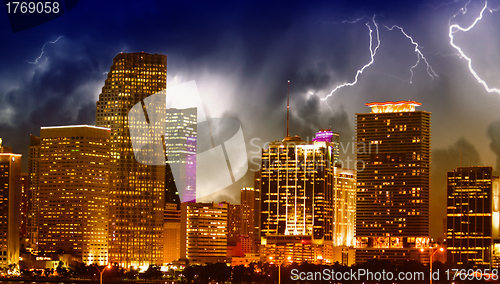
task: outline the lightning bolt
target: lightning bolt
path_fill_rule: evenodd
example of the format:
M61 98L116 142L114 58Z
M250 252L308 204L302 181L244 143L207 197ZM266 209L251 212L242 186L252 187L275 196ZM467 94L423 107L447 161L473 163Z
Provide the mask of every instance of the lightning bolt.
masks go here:
M58 40L62 38L64 36L60 36L54 41L49 41L45 43L42 47L41 53L39 57L36 58L34 62L26 61L30 64L38 64L38 62L42 57L44 53L44 49L46 45L50 43L51 44L55 44Z
M434 6L430 4L426 4L435 10L437 10L442 7L445 6L456 3L461 2L461 0L453 0L453 1L442 3L437 6Z
M330 97L334 94L333 93L340 89L348 86L352 86L356 84L359 76L363 73L365 69L372 65L374 62L374 58L376 54L381 42L380 40L379 29L378 25L375 20L375 15L371 19L376 31L376 44L373 48L373 30L370 25L370 21L364 24L368 27L369 33L369 43L370 57L370 61L357 71L353 82L347 83L342 84L334 88L326 97L320 100L325 101ZM355 23L363 19L365 17L352 21L344 21L341 23ZM327 106L332 110L328 104L327 102Z
M478 16L471 25L465 28L457 24L451 24L452 19L456 17L461 13L463 15L467 13L467 5L471 2L469 1L460 11L450 18L449 23L449 31L450 45L459 53L459 57L467 61L469 70L470 72L477 81L477 82L481 84L487 92L500 94L500 89L496 88L490 88L486 82L476 73L472 66L472 59L464 53L464 52L454 41L454 34L459 31L463 32L467 32L471 30L483 17L484 12L487 10L491 13L500 9L500 7L495 9L491 9L487 8L487 1L486 1Z
M370 52L370 61L357 71L353 82L345 83L338 86L333 89L326 97L320 100L326 101L330 97L337 91L342 88L355 85L358 81L359 76L364 72L364 70L373 64L375 60L375 56L379 47L381 43L380 38L379 26L375 20L375 15L370 19L376 31L376 47L373 46L374 39L373 38L373 30L370 25L370 22L365 23L369 30ZM410 71L411 75L408 82L412 83L413 78L414 74L414 70L422 61L426 64L427 68L427 72L429 76L433 79L438 76L421 51L418 43L411 36L406 33L402 27L395 25L389 27L384 25L384 27L391 31L395 29L399 30L405 37L409 39L414 46L414 50L417 55L417 60L415 64L410 67ZM346 23L353 24L358 22L362 20L367 17L363 17L358 19L350 21L344 21L341 23ZM327 102L327 106L331 109L331 108ZM455 1L458 2L459 0Z
M413 69L417 67L419 64L421 60L423 60L427 66L427 72L429 76L433 79L438 76L435 72L432 67L422 53L419 48L419 43L415 42L413 38L406 33L402 27L395 25L391 27L390 27L384 25L388 30L392 31L395 29L399 29L404 36L409 39L410 39L411 42L415 47L414 51L417 53L417 60L415 64L410 68L411 75L408 83L412 83L412 81L414 74Z

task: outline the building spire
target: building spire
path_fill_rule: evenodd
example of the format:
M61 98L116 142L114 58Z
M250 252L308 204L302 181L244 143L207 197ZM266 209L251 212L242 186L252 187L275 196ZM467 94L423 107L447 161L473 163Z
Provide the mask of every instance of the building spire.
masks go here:
M289 94L290 80L288 80L288 86L287 103L287 132L286 136L289 137Z

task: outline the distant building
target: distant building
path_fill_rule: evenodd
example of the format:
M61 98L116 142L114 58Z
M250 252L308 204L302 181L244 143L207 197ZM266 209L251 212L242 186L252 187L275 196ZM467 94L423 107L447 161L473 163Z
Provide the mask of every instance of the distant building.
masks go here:
M27 193L27 234L29 239L28 248L30 252L38 252L38 228L39 222L38 222L40 199L39 200L40 174L40 154L41 142L40 138L30 134L29 156L28 161L29 189Z
M254 205L254 221L253 238L252 253L260 254L260 249L261 239L260 235L261 217L261 173L260 169L254 172L254 198L255 196Z
M244 187L241 191L240 199L241 213L241 231L240 229L241 234L247 234L253 236L254 231L255 205L255 191L253 187Z
M207 203L189 203L181 203L181 259L187 259L192 263L210 263L227 261L226 253L227 249L227 204Z
M7 147L2 145L2 140L0 137L0 267L6 267L11 264L19 264L19 252L20 248L19 235L19 229L21 222L20 205L22 185L21 182L21 155L12 153L12 147Z
M242 217L241 219L242 214L240 205L232 204L224 201L220 203L222 203L227 205L227 233L228 237L231 236L235 236L241 234L241 223Z
M240 199L241 213L241 228L240 233L247 236L250 242L247 249L246 244L242 244L242 249L245 254L252 253L256 253L259 251L254 248L254 243L257 235L259 243L261 238L256 233L255 235L256 215L261 213L256 213L256 208L255 210L257 196L256 195L256 190L252 187L244 187L241 191Z
M68 253L78 258L87 265L95 263L105 266L108 262L108 197L109 191L110 129L92 126L83 125L79 126L41 127L41 138L39 164L39 211L38 250L46 253L59 254Z
M167 157L167 161L171 169L175 181L175 185L180 198L180 202L196 202L196 163L197 141L197 108L192 108L180 109L170 108L166 110L166 123L165 144Z
M499 257L500 251L497 244L494 250L494 241L499 239L499 227L500 223L499 214L499 177L493 175L493 171L492 167L460 167L455 170L447 173L447 260L459 265L471 265L475 267L491 267L493 260L493 254ZM498 268L498 262L493 265Z
M242 257L255 254L252 254L253 239L251 239L249 235L245 234L237 234L235 235L228 235L227 244L227 256L232 258L233 257Z
M428 249L423 254L420 249L429 247L429 199L430 177L431 113L423 111L415 111L415 107L422 104L412 101L401 101L399 102L378 102L365 104L371 108L371 113L356 113L356 142L357 178L358 183L356 209L356 262L361 263L374 258L398 261L417 260L428 263Z
M28 236L27 231L27 222L28 204L29 182L29 177L27 173L22 173L21 176L21 180L22 188L21 193L20 212L21 218L20 229L21 247L25 249L28 244L27 239Z
M180 259L181 239L181 211L177 204L173 203L165 203L164 220L164 245L163 264L172 263Z

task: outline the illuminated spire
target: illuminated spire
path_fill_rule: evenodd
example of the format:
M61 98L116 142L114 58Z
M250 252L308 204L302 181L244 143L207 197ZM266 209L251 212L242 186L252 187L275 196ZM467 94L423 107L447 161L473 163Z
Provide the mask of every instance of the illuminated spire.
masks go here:
M288 80L288 87L287 104L287 132L286 136L289 137L289 92L290 80Z

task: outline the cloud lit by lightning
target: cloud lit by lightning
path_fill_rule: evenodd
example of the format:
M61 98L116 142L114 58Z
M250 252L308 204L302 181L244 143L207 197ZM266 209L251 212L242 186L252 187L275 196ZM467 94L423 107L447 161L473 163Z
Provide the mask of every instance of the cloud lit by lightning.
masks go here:
M41 53L37 58L33 62L27 61L29 64L38 64L40 59L43 57L44 51L45 46L50 43L50 44L54 44L62 38L64 36L59 36L56 40L52 41L49 41L47 42L42 46Z
M474 77L484 88L487 92L500 94L500 89L494 88L489 87L487 83L476 73L472 66L472 59L464 53L464 52L454 41L454 34L459 31L463 32L467 32L471 30L483 17L484 12L487 10L491 13L500 9L500 7L495 9L491 9L487 7L488 3L485 1L484 5L479 14L479 15L473 22L470 26L464 28L458 24L451 24L451 21L459 15L459 13L463 15L467 13L467 6L470 2L469 0L464 7L460 9L460 11L450 18L449 23L449 32L450 44L454 49L458 51L459 57L467 61L469 70Z
M412 83L413 78L414 74L413 69L417 67L421 61L419 60L423 60L427 66L427 72L429 76L433 79L438 76L435 72L432 67L422 53L419 48L419 43L415 42L413 38L406 33L402 27L395 25L391 27L385 26L387 29L391 31L395 29L399 29L404 36L409 39L410 39L411 43L415 46L415 50L414 50L417 54L417 60L415 64L410 68L411 75L408 83Z
M442 7L445 6L456 3L460 2L462 0L453 0L453 1L442 3L436 6L430 5L432 4L426 4L435 10L437 10Z
M379 29L378 25L375 20L375 15L371 20L375 28L376 34L376 44L374 48L373 30L368 21L365 25L368 27L369 33L369 43L370 57L370 61L357 71L353 82L345 83L338 86L333 89L326 97L320 100L326 101L329 97L333 95L333 93L340 89L348 86L352 86L356 84L360 75L364 72L364 70L373 64L375 59L374 59L377 51L380 46L380 40ZM356 23L364 18L361 18L354 21L345 21L341 23ZM331 109L328 103L327 102L327 106Z
M358 81L359 76L364 72L364 70L373 64L375 60L375 56L379 47L381 43L380 37L379 28L374 15L371 19L376 32L376 44L374 48L373 30L369 22L365 23L369 30L370 49L370 61L357 71L354 79L352 82L344 83L335 87L325 98L321 98L324 102L330 97L337 91L342 88L355 85ZM406 38L408 38L415 47L414 51L417 53L417 60L415 64L410 67L410 71L411 75L408 81L411 84L413 79L414 74L414 70L420 63L422 61L426 64L427 68L427 72L429 76L433 79L438 76L421 51L419 45L411 36L406 33L402 27L395 25L389 27L384 25L384 27L391 31L395 29L399 30ZM352 21L344 21L341 23L346 23L353 24L358 22L362 20L367 17L363 17ZM327 106L331 109L330 107L327 102Z

